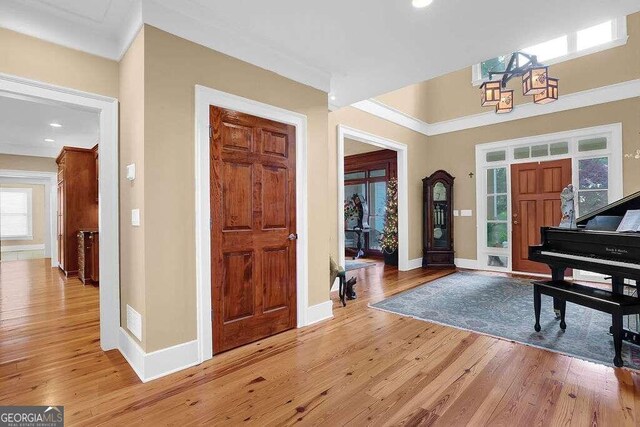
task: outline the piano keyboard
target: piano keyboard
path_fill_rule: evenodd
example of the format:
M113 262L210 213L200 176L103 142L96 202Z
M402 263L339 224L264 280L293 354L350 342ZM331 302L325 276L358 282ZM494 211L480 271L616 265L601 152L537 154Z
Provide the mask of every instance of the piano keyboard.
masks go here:
M583 261L605 265L610 266L614 266L634 269L636 270L640 270L640 264L631 263L612 260L590 257L547 251L541 251L540 254L546 256L562 258Z

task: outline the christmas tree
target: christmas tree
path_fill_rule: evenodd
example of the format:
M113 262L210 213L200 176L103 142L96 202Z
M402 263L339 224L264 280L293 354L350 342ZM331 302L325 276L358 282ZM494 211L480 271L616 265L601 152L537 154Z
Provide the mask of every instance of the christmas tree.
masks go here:
M384 226L379 238L379 243L383 251L384 251L390 254L396 251L398 247L398 208L397 185L397 180L393 178L388 181L387 190L387 196L385 210L385 217Z

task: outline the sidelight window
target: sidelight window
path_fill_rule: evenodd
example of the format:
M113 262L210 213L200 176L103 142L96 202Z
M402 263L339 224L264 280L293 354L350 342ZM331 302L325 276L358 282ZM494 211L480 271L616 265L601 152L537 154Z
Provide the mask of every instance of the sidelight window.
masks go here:
M498 168L492 168L487 170L487 197L486 228L487 247L504 249L508 247L508 210L507 177L507 170L505 166ZM489 255L488 261L491 265L501 267L507 267L506 257L497 255Z
M579 180L578 193L578 215L582 216L608 205L609 169L609 161L608 157L600 157L598 158L580 159L578 162L578 176Z

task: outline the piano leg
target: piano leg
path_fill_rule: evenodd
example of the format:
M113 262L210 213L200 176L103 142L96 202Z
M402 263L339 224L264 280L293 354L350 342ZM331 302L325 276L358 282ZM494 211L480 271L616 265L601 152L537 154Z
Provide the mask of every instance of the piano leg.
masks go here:
M535 323L534 328L536 332L540 332L541 328L540 322L541 304L541 294L538 285L534 285L534 303Z
M640 333L624 328L621 323L621 339L627 341L636 345L640 345ZM612 292L619 294L624 294L624 289L625 285L624 278L614 276L611 278L612 282ZM610 333L614 336L614 341L616 336L615 331L615 321L613 321L610 329ZM640 292L638 297L640 299ZM636 286L638 284L636 281Z
M565 277L565 273L566 269L561 267L552 267L552 281L562 281ZM560 319L561 317L562 301L554 297L553 302L556 319Z
M612 314L612 324L615 354L614 361L613 360L615 367L623 367L623 361L621 356L623 333L623 316L621 312Z
M624 293L624 278L618 277L612 277L612 292L618 294L623 295Z

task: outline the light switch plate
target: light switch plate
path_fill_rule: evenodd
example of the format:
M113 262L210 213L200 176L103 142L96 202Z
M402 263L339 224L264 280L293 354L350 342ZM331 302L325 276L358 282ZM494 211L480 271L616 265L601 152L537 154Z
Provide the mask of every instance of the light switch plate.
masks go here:
M130 181L132 181L134 180L136 175L136 171L135 164L131 164L126 166L126 179Z
M132 209L131 214L131 222L132 226L140 226L140 210L138 209Z
M127 328L138 340L142 341L142 321L140 313L133 309L131 306L127 305L127 319L126 317L127 324Z
M458 217L459 215L459 210L453 210L453 213L454 217Z
M460 213L461 216L466 217L471 217L472 215L472 210L461 210Z

